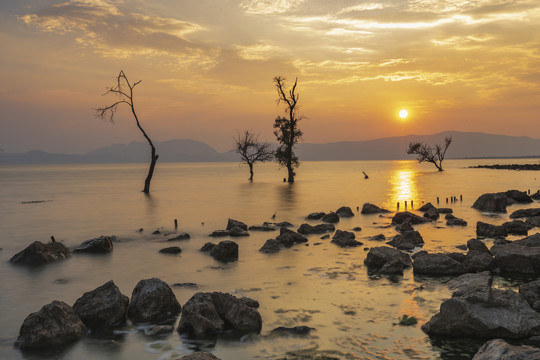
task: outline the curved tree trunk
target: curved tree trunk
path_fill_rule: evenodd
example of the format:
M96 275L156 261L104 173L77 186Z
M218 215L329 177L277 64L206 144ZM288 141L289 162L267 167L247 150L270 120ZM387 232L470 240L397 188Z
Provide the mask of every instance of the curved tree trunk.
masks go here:
M151 161L147 176L145 180L145 183L143 191L145 194L149 194L150 190L150 185L153 175L156 163L159 157L160 156L155 153L155 149L152 145L152 150Z
M250 174L250 176L249 181L253 181L254 172L253 171L253 163L249 162L251 163L248 163Z

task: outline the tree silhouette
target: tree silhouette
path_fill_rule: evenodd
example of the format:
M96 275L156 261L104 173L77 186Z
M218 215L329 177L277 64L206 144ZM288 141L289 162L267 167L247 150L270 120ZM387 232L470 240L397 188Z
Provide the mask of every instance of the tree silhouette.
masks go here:
M292 88L287 92L284 77L276 76L274 80L278 95L278 104L283 102L286 105L285 110L289 117L277 117L273 126L275 135L280 145L277 149L275 155L276 161L282 166L286 166L288 173L288 182L293 184L295 175L294 169L298 167L300 163L294 152L294 147L301 138L302 132L298 127L298 123L303 117L297 117L296 113L298 105L299 95L296 91L297 83L297 77Z
M417 142L411 142L407 151L407 154L414 154L418 155L417 159L420 163L423 162L431 162L436 166L439 171L443 171L442 164L447 150L452 141L452 137L446 137L444 145L437 144L434 148L429 145L423 143Z
M258 135L255 135L246 129L243 133L237 132L237 136L234 140L235 150L241 157L242 162L249 166L250 176L249 181L253 181L254 172L253 171L253 167L256 162L261 162L270 161L273 159L274 155L270 144L264 143L260 143L258 140Z
M150 184L154 171L156 163L159 157L156 153L156 149L151 140L141 125L135 110L133 95L133 91L136 86L141 83L141 80L131 84L122 69L117 76L115 85L107 89L107 90L103 95L112 94L119 98L119 100L107 106L95 110L95 115L96 117L109 120L110 122L114 122L114 116L120 105L125 104L129 106L137 126L147 141L151 148L151 162L145 182L143 192L148 195L150 191Z

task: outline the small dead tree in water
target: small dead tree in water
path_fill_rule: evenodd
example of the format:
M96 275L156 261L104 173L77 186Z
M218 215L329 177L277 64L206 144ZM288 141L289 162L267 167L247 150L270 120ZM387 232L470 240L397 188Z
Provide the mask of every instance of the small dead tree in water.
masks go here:
M156 153L156 149L151 140L141 125L138 117L135 111L133 96L133 91L136 86L141 83L141 80L135 82L131 84L122 69L117 76L115 85L107 89L107 90L103 95L113 94L119 98L119 100L110 105L96 109L95 115L96 117L109 120L110 122L114 122L114 117L119 105L124 104L129 105L137 126L147 141L151 148L151 162L145 182L143 192L148 195L150 191L150 184L154 171L156 163L159 157Z
M436 166L439 171L443 171L442 164L447 150L452 141L452 137L446 137L444 145L440 145L438 144L433 147L429 145L423 143L417 142L411 142L408 149L407 154L414 154L418 155L417 159L420 163L423 162L431 162Z
M253 181L254 172L253 171L253 165L257 162L273 161L274 155L270 144L266 143L260 143L258 140L258 135L255 135L246 129L243 133L237 132L237 136L234 140L235 150L241 157L241 161L249 166L250 176L249 181Z
M301 138L302 132L298 127L298 123L302 118L297 116L296 112L299 98L299 94L296 92L297 82L297 78L292 88L288 92L285 88L285 79L277 75L274 80L278 95L278 104L284 102L286 105L285 111L289 117L277 117L273 126L275 135L280 145L276 151L275 157L277 162L281 165L286 167L288 171L288 182L293 184L295 175L294 168L298 167L300 163L298 158L293 151L294 147Z

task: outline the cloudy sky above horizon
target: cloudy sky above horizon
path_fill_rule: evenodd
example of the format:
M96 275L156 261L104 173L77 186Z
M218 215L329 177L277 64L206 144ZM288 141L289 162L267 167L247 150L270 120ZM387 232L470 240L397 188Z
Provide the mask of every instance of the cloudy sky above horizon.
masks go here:
M94 118L92 109L105 105L115 99L101 95L122 68L131 81L142 80L135 90L135 103L141 121L151 138L158 141L189 138L206 142L221 151L230 149L236 130L248 129L260 134L260 140L273 141L272 126L275 117L283 114L283 108L277 104L272 78L280 74L292 82L298 77L304 142L352 141L410 134L428 134L447 130L476 131L540 138L540 3L536 0L386 0L382 1L270 0L207 0L189 1L167 0L146 1L138 0L20 0L0 4L0 38L2 45L0 85L0 148L7 152L19 152L37 149L54 152L83 153L109 144L143 140L126 108L119 112L115 125ZM408 109L409 117L404 121L398 117L399 109Z

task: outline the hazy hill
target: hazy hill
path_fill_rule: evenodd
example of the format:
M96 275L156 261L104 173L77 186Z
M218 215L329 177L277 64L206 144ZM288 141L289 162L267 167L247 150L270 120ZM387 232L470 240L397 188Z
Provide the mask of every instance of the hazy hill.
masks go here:
M338 142L322 144L300 143L296 151L301 161L332 160L372 160L415 159L415 157L405 153L410 142L417 141L433 144L442 143L446 136L453 136L453 141L448 150L447 158L463 158L540 156L540 139L489 134L477 132L463 132L449 131L431 135L409 135L401 137L393 137L363 141L347 142ZM0 153L0 163L7 164L50 164L73 163L123 163L148 162L150 157L148 143L140 141L127 144L117 144L106 147L100 148L83 155L55 154L34 150L23 154L7 153ZM155 143L159 156L159 162L216 162L239 161L238 155L231 151L224 153L220 153L203 142L188 139L184 140L173 140Z

